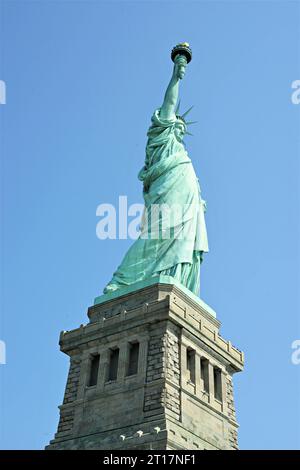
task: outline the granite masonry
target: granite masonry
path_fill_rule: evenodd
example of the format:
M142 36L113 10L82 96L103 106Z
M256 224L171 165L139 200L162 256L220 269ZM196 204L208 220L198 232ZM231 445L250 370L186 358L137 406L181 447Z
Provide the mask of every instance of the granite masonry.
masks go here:
M219 335L220 324L211 308L176 284L158 282L112 298L103 298L88 310L89 323L75 330L62 332L60 336L60 349L70 357L70 366L63 403L60 407L60 416L57 433L46 449L98 449L113 450L122 449L173 450L182 449L197 450L210 449L233 450L238 448L237 435L238 424L236 420L233 394L232 375L243 370L244 354Z

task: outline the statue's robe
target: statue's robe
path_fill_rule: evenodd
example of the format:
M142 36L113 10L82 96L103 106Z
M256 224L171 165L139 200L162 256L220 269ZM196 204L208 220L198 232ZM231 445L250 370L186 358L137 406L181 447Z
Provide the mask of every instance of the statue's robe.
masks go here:
M160 109L156 109L152 117L152 124L147 133L148 138L146 152L145 164L139 173L139 178L143 183L144 189L143 193L145 204L145 208L142 220L140 235L127 252L121 264L104 290L105 293L162 274L174 277L193 292L198 295L199 289L200 266L203 252L208 252L208 245L204 214L204 202L201 198L200 186L191 161L183 144L177 140L174 132L177 118L166 120L160 118Z

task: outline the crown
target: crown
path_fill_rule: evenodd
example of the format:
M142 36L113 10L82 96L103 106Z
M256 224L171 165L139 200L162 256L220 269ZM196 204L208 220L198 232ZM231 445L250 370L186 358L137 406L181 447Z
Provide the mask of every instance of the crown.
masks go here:
M186 111L181 115L179 114L180 104L180 100L179 100L175 113L177 119L182 121L184 124L186 129L188 125L189 125L197 123L197 121L186 121L185 118L190 111L194 107L192 106ZM189 133L191 132L186 131L185 133L192 136L193 134Z

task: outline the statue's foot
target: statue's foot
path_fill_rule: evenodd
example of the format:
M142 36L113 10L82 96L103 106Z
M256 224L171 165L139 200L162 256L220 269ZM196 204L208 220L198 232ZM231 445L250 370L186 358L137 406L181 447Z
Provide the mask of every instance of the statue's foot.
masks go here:
M103 293L106 294L113 292L118 289L117 285L113 284L109 284L104 288Z

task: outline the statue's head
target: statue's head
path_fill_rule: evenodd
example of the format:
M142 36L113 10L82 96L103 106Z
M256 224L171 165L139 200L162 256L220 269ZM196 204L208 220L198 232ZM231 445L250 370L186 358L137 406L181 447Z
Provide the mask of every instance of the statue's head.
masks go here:
M179 116L176 116L177 120L175 126L174 132L176 139L181 143L186 132L187 128L186 124L183 118Z
M176 120L174 132L176 139L180 142L182 141L185 134L192 135L187 129L187 125L193 124L197 121L189 121L189 122L185 120L185 116L189 113L193 106L189 108L186 112L181 115L179 114L180 102L180 100L175 111L176 119Z

